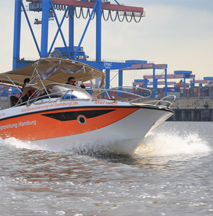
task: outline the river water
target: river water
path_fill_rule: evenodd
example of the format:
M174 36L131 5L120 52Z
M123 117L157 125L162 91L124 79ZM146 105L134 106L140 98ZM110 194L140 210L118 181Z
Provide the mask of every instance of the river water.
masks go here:
M110 215L123 216L133 215L154 216L175 215L204 216L213 215L213 122L166 122L147 137L133 155L128 157L120 156L82 155L74 154L66 149L61 152L56 152L27 143L12 139L0 140L0 216L52 216L57 215L90 216L97 215L106 216Z

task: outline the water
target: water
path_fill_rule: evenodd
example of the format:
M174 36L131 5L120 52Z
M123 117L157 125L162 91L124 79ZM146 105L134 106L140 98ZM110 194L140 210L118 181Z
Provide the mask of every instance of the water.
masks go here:
M128 215L159 216L167 215L171 216L188 215L200 216L213 215L213 165L213 140L213 122L166 122L147 137L133 155L128 157L121 156L85 155L74 154L66 150L62 152L56 152L30 144L11 139L0 141L0 216L46 216L61 215L86 216L99 215L104 216L113 215L124 216Z

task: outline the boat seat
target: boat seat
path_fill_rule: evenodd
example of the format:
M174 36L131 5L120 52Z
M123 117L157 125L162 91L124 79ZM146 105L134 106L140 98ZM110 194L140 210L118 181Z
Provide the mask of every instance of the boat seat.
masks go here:
M19 99L15 96L10 96L10 103L11 107L12 107L16 105Z

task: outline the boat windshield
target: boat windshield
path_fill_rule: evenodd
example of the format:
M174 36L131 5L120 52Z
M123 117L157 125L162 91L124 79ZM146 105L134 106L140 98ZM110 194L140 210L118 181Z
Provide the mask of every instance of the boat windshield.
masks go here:
M78 87L70 85L64 84L60 84L57 83L53 84L49 84L44 87L41 88L36 91L35 92L31 97L29 100L32 104L32 102L39 101L45 99L52 99L52 98L65 100L68 99L85 99L89 100L93 98L85 89Z

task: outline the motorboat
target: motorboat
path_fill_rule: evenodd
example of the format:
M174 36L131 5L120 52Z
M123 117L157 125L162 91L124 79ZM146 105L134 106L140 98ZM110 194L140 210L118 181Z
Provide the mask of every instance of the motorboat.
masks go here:
M20 90L25 78L29 78L30 81L21 94L33 87L35 91L24 103L21 97L10 96L10 105L0 110L0 136L2 139L13 138L34 144L44 146L54 151L59 151L65 149L69 149L75 152L82 152L89 151L114 154L132 154L135 150L142 142L144 137L173 115L172 106L175 98L170 96L158 100L150 98L151 91L143 88L135 87L120 87L108 89L104 89L105 73L95 68L83 63L67 59L49 58L43 58L21 68L0 74L0 80L1 84L16 86ZM66 84L67 80L71 75L78 81L89 84L90 88L83 88L76 86ZM144 91L146 96L143 95Z

